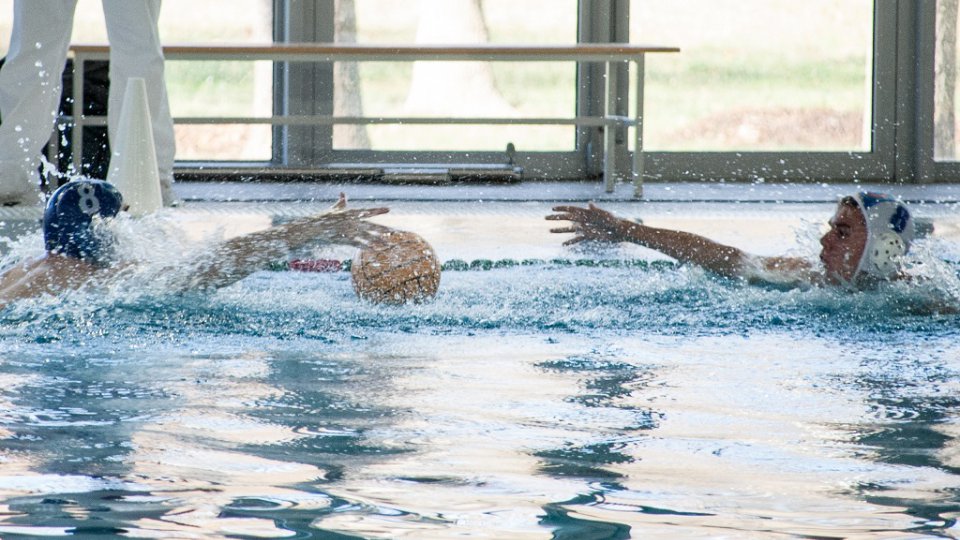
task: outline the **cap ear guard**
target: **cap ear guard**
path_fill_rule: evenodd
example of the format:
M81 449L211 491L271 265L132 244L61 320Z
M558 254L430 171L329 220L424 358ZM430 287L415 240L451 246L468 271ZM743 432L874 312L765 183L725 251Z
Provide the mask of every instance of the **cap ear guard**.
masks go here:
M907 253L914 235L914 224L909 211L903 203L887 194L867 192L861 192L852 196L864 217L867 230L867 238L862 257L856 270L878 278L887 279L894 277L900 269L903 256Z
M864 270L871 274L885 276L894 274L900 269L900 261L906 252L907 247L899 235L891 230L878 235L876 239L872 242L864 256L866 258Z

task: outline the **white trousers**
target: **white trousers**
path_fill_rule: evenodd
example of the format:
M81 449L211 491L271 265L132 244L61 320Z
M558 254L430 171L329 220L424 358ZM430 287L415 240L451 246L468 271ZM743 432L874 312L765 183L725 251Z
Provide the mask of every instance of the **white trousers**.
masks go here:
M9 52L0 74L0 202L35 199L38 193L40 156L51 134L57 116L61 92L61 75L65 65L77 0L15 0L13 25ZM108 136L114 142L128 77L145 78L161 185L167 201L172 196L173 167L175 152L175 141L164 76L164 61L158 29L161 0L101 0L111 49L109 75L111 81L108 106Z

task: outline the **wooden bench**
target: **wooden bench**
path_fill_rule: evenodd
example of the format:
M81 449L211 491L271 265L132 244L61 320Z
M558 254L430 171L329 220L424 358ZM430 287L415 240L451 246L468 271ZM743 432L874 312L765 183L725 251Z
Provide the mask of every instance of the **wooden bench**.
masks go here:
M475 45L387 45L308 43L278 43L258 45L185 44L164 46L164 53L167 60L263 60L287 62L388 61L484 61L537 62L564 61L604 63L606 68L605 109L603 116L560 118L436 118L313 116L230 117L177 117L174 122L181 124L205 124L230 123L286 125L379 124L495 124L604 126L604 179L606 191L611 193L617 180L615 127L633 128L635 149L631 171L637 197L642 196L643 165L643 83L645 54L679 52L676 47L621 44L521 45L479 44ZM104 125L105 119L78 114L82 103L84 63L90 60L104 60L109 58L109 46L100 44L75 44L70 47L75 63L73 86L73 148L82 149L82 126L87 125ZM634 117L615 115L618 96L617 65L632 62L637 83ZM74 165L78 171L82 160L81 151L74 151Z

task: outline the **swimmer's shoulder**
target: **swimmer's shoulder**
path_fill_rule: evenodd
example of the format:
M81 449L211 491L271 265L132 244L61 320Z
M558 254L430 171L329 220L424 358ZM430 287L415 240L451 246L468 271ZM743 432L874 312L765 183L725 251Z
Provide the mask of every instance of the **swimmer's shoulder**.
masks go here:
M79 288L106 270L85 261L57 255L48 254L41 257L15 264L0 275L0 306L18 300L48 294L56 294L65 290Z
M46 255L40 257L18 261L3 270L0 274L0 291L22 280L22 279L40 269L46 268L49 263Z

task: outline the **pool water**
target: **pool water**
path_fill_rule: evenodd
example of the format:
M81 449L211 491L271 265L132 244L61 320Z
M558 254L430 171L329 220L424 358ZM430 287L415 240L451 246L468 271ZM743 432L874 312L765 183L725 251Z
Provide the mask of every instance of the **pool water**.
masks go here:
M462 236L477 226L452 213L445 219L417 221L443 259L538 260L527 265L445 272L435 302L384 308L357 301L348 274L263 271L219 292L172 295L132 274L103 289L19 303L0 312L0 537L299 538L908 538L960 536L960 317L940 308L959 303L955 239L934 237L917 246L918 265L937 285L892 286L865 293L751 287L633 250L571 251L557 247L558 237L498 244L483 235L470 245ZM511 235L542 227L542 208L533 206L511 220ZM744 226L759 252L784 247L766 229ZM795 249L809 249L816 235L804 233L790 239ZM568 265L597 258L650 264ZM7 259L32 250L29 234ZM647 209L653 219L675 219L672 211ZM412 223L402 205L391 219ZM822 208L799 211L813 221Z

